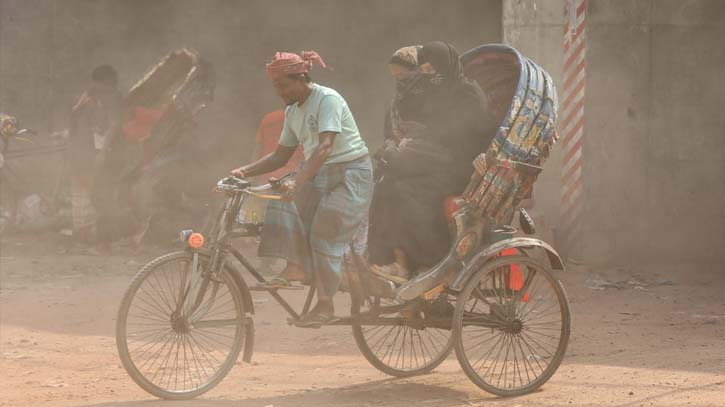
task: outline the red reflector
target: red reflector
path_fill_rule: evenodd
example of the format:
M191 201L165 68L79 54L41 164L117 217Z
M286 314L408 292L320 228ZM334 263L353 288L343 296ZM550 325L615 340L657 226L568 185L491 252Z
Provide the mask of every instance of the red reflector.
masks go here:
M201 248L204 244L204 236L200 233L192 233L189 237L188 241L188 245L192 248L196 249Z
M449 223L453 223L453 216L455 212L459 209L459 205L457 204L457 200L460 196L450 196L445 199L444 204L444 213L446 218Z
M513 264L509 265L509 289L513 290L518 291L522 289L524 284L524 276L519 264ZM509 248L500 252L498 256L515 256L518 254L518 250L515 248ZM522 302L529 302L529 294L525 292L521 299Z

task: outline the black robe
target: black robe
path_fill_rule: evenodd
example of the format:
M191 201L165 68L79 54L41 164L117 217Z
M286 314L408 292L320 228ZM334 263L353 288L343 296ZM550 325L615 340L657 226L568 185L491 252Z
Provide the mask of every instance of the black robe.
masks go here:
M369 246L371 262L375 264L388 264L394 261L392 254L394 247L403 250L415 268L422 266L429 267L437 263L450 250L451 238L444 213L445 197L462 194L473 172L472 162L476 156L487 149L496 132L497 125L492 118L486 105L486 98L478 84L463 78L451 88L431 97L424 103L418 116L426 127L421 135L408 141L397 151L389 151L382 155L387 163L383 169L382 179L376 186L371 208Z

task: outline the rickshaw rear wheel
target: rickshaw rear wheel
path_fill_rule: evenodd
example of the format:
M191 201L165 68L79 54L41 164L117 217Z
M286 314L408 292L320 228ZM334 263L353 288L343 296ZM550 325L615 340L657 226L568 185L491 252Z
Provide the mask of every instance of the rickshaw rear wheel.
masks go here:
M486 262L466 283L458 298L453 320L456 356L466 375L481 389L502 397L518 396L532 392L548 381L557 370L563 359L569 341L571 318L568 300L561 282L555 277L547 264L527 256L509 256Z
M397 300L372 296L365 296L358 293L352 295L352 306L351 310L353 335L359 349L368 362L383 373L396 377L409 377L428 373L437 367L446 359L453 349L453 333L450 327L450 320L454 311L454 301L447 296L441 297L440 307L436 307L434 301L421 302L417 305L411 304L410 309L400 310L393 308L386 312L386 307L394 307L401 304ZM443 327L425 326L426 317L434 317L438 320L445 320ZM374 315L368 323L359 318L360 314L368 314L372 311ZM387 324L376 325L374 319L380 319ZM438 312L442 315L430 315ZM373 311L377 308L379 312Z
M116 327L116 342L121 361L128 374L139 386L152 395L165 399L180 400L196 397L212 389L224 378L234 365L242 349L249 345L253 339L253 331L247 321L244 297L232 271L225 267L215 279L204 279L200 272L208 267L209 255L198 253L198 270L193 272L193 254L189 252L175 252L155 259L142 268L134 278L124 296L118 312ZM192 305L205 280L209 282L201 302L195 310ZM180 314L175 311L176 303L182 304Z

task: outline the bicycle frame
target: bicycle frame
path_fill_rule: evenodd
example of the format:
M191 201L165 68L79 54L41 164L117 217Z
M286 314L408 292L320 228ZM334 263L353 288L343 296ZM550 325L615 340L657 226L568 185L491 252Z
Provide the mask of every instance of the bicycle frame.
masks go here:
M258 283L263 284L268 281L263 276L244 255L231 244L234 239L259 236L263 223L237 223L237 216L243 204L248 196L256 196L262 199L279 199L278 195L267 195L262 192L272 189L270 184L259 187L248 187L243 189L229 188L220 189L228 194L226 203L217 216L217 225L220 226L209 242L210 260L208 270L202 271L202 275L205 280L194 301L191 312L196 312L197 308L202 304L211 282L217 279L217 275L222 269L228 254L237 260ZM412 309L421 303L421 298L394 305L373 307L370 311L362 312L360 314L341 317L328 325L407 325L419 329L425 326L450 329L450 318L429 318L414 320L407 318L383 318L376 315ZM283 307L292 320L296 320L309 311L316 291L313 283L308 290L301 312L297 312L281 294L275 289L262 289L270 294L279 305ZM360 280L359 273L350 273L350 294L363 299L367 297L365 286Z

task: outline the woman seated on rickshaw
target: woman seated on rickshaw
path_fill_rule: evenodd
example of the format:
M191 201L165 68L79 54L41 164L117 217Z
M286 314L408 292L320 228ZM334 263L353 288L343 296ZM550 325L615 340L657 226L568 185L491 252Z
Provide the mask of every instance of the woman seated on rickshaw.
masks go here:
M398 283L406 281L415 270L431 267L441 260L450 248L451 238L444 212L444 202L447 197L463 193L472 173L472 160L487 148L496 132L496 125L489 112L485 95L477 83L464 77L458 53L452 46L441 42L433 42L421 47L408 47L398 50L390 60L390 69L396 81L396 94L386 124L386 144L378 154L378 183L375 189L370 215L369 250L373 273Z

